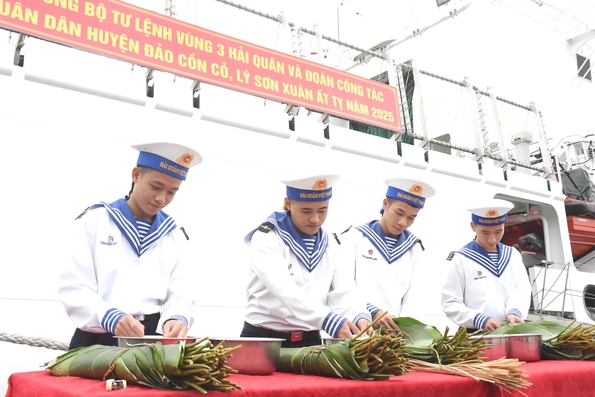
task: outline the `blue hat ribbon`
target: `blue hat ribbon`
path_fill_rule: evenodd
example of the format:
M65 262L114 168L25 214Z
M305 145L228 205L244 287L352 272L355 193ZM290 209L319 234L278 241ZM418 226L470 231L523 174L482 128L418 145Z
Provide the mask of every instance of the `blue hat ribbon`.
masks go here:
M425 198L411 193L397 188L392 186L389 186L387 191L386 196L405 202L415 207L423 208L425 203Z
M474 224L485 226L494 226L502 224L506 222L508 218L507 214L502 215L504 216L492 217L481 217L477 215L473 214L472 215L472 220Z
M137 163L139 165L146 166L151 168L165 173L169 175L182 180L186 180L186 178L189 168L182 166L179 164L161 156L152 153L140 151Z
M295 188L288 186L287 185L286 194L288 198L300 201L308 201L313 202L329 200L332 196L332 186L324 190L310 190Z

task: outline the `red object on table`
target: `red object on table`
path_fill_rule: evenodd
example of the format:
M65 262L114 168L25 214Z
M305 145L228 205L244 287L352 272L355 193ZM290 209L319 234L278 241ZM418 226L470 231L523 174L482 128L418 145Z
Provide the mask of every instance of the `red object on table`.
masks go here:
M542 360L535 362L527 363L523 364L523 368L528 372L529 376L528 380L534 384L528 388L521 390L529 397L590 397L595 396L595 361L561 360ZM494 386L491 395L493 397L523 397L522 393L516 392L509 393Z
M234 374L229 379L243 387L243 390L222 392L208 391L207 396L216 397L316 397L329 396L362 397L410 397L521 397L519 392L509 393L485 382L477 382L470 378L441 374L413 372L384 381L363 381L274 372L271 376L257 376ZM105 382L74 377L55 377L48 371L13 373L9 378L6 397L50 397L65 396L106 397L106 393L114 393L113 397L132 397L136 396L153 397L180 397L202 395L196 391L165 391L129 384L125 390L105 391ZM592 397L595 393L595 362L577 361L544 361L522 364L534 386L522 390L529 397Z

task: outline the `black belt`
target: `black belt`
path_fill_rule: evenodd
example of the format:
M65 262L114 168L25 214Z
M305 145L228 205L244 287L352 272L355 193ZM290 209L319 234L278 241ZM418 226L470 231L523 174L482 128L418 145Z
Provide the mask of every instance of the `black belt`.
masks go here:
M244 329L253 333L258 336L262 337L279 338L284 339L291 342L297 342L305 340L320 339L320 331L290 331L284 332L276 331L269 329L255 326L244 321Z
M134 315L132 316L139 321L143 322L150 321L159 321L160 317L160 313L154 313L154 314Z
M475 333L476 332L480 330L476 328L466 327L461 327L459 328L464 328L466 329L466 333L469 334Z

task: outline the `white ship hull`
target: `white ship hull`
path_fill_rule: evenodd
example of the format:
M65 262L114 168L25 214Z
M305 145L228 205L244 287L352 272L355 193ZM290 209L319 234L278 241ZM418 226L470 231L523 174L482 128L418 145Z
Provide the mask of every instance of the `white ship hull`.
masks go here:
M546 224L546 249L542 256L526 254L528 275L532 279L534 316L559 315L587 323L595 322L585 303L585 286L595 285L595 270L574 265L565 213L562 186L552 175L547 155L529 169L460 150L433 144L397 145L398 133L391 140L349 129L349 121L331 117L329 125L321 121L321 114L301 109L291 129L286 105L205 84L201 86L199 107L192 100L192 81L155 71L155 97L146 97L146 68L82 52L32 38L26 38L23 66L14 65L17 35L0 29L0 157L3 161L1 203L4 207L1 250L0 306L4 319L0 332L68 341L74 329L56 298L55 284L67 226L84 208L100 200L114 201L128 193L135 154L129 144L140 141L179 140L199 149L206 161L194 170L167 211L181 222L188 232L196 252L196 295L198 318L191 334L237 337L241 329L246 269L242 242L244 235L273 211L281 209L284 189L277 179L315 169L341 173L324 230L339 233L350 226L378 218L384 193L383 179L390 176L415 175L432 182L438 194L429 201L411 229L424 242L426 260L417 277L415 305L403 312L440 328L453 327L440 310L440 291L447 255L467 243L473 236L465 207L476 199L496 197L513 201L519 209L537 210ZM486 138L468 89L463 88L470 64L461 59L458 82L445 84L446 79L419 72L412 104L414 133L432 140L448 132L454 144L488 148L495 141L501 148L493 154L514 153L515 145L497 135L492 110L484 113L490 137ZM535 142L531 149L548 147L538 140L548 136L543 126L564 124L551 113L540 118L529 102L519 107ZM2 379L16 370L34 370L58 352L47 351L17 368L4 364ZM0 342L0 352L12 355L27 355L23 350ZM501 123L505 137L525 131L505 129L507 123ZM593 114L586 114L580 128L592 122ZM477 123L461 133L461 118L469 124ZM522 76L514 76L516 86L528 81ZM488 107L493 103L485 95L482 102ZM440 65L429 61L418 66ZM510 105L494 101L508 110ZM584 96L595 97L593 89ZM500 113L501 122L509 116ZM437 113L442 106L449 111Z

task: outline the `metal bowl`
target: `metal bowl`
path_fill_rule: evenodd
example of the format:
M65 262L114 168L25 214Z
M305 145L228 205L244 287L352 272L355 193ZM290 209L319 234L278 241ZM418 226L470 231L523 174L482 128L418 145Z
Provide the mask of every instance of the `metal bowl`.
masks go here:
M330 337L326 338L322 338L322 344L325 345L331 345L340 343L345 341L345 339L343 338L335 338Z
M135 337L113 336L118 339L118 347L130 347L136 345L141 345L153 343L160 342L164 345L175 344L176 342L183 341L186 343L192 343L198 340L194 337L180 338L167 338L160 335L148 335L150 336Z
M508 347L509 335L483 335L485 336L472 337L472 339L483 338L487 346L490 346L483 351L483 359L487 361L491 361L496 360L502 358L507 358L508 352Z
M336 338L328 337L324 338L323 336L322 340L322 344L325 345L330 345L337 344L343 342L348 339L342 338ZM362 338L358 338L358 340L367 339L364 337Z
M507 358L515 358L521 361L529 362L534 361L538 361L541 359L542 339L541 334L510 334L508 340L508 349Z
M495 335L484 335L471 338L484 338L486 345L492 346L484 350L483 356L484 360L490 361L502 358L516 359L527 362L536 361L541 360L542 339L540 334L497 334Z
M279 357L281 346L283 339L275 338L253 338L249 337L231 338L217 338L211 337L210 340L214 346L222 342L225 348L241 345L240 348L232 352L228 360L227 365L242 374L255 375L269 375L275 372Z

